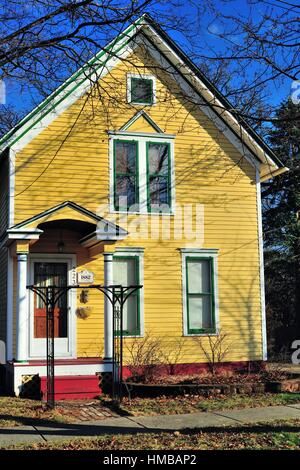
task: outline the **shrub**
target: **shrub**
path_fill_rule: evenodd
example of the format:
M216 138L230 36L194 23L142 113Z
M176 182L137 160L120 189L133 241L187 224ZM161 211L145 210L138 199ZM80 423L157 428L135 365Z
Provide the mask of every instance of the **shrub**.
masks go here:
M209 334L204 337L194 337L194 340L199 346L206 358L208 363L208 366L212 375L215 375L218 365L222 363L228 354L229 350L229 345L227 339L228 335L220 330L217 335L213 335Z
M131 375L131 380L138 382L143 382L147 383L152 382L157 371L157 366L162 363L163 357L161 343L161 339L152 337L148 332L142 338L138 337L134 337L133 339L127 339L125 342L125 347L129 354L129 358L127 366Z

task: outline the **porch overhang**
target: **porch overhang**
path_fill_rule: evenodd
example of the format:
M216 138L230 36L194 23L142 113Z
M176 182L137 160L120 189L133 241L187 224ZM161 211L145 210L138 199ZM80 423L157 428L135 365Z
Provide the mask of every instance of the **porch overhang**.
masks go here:
M8 229L1 239L0 242L0 247L5 246L10 246L13 242L17 240L28 241L29 244L31 244L38 240L40 236L43 232L43 230L37 228L35 229L18 229L10 228L12 229Z
M115 227L111 227L107 225L107 230L100 229L86 236L79 240L79 242L82 246L86 248L90 248L98 244L112 243L123 240L128 234L128 232L118 227L118 230L115 229Z
M125 238L129 234L126 230L115 224L81 206L70 201L67 201L63 203L46 210L9 228L3 235L0 240L0 246L9 246L17 240L26 241L30 244L35 243L46 230L53 227L68 228L78 231L81 235L79 242L83 247L89 248L98 244L114 243Z

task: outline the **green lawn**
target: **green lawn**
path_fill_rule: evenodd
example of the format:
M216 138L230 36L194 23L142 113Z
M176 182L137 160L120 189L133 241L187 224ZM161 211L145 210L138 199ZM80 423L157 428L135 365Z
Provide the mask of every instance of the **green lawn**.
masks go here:
M142 433L133 435L121 435L109 436L107 435L95 438L74 439L67 441L7 447L5 449L39 450L134 450L237 450L300 450L300 420L289 420L268 424L262 424L237 427L232 427L217 429L207 429L200 432L196 430L183 432Z
M139 398L135 398L131 400L124 399L119 411L124 414L140 416L167 414L180 414L197 412L202 411L214 411L238 408L248 408L290 404L300 402L300 393L291 394L287 393L275 394L267 393L262 395L236 395L229 397L226 396L206 398L199 396L194 396L188 395L175 397ZM107 406L111 406L111 402L109 398L99 398Z

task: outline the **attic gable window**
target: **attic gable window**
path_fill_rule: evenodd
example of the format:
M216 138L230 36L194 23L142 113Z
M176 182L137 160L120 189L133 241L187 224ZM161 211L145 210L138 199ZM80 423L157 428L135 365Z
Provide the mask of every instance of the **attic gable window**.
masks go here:
M155 102L155 77L144 75L138 75L128 74L127 79L127 99L130 104L139 105L145 105L152 106Z

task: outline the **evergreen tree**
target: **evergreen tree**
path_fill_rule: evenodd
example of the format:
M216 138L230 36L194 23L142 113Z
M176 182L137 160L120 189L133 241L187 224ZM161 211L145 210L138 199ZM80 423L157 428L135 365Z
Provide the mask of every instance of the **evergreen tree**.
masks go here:
M289 100L282 104L277 113L278 121L269 134L269 140L270 144L283 163L291 170L279 176L272 181L262 186L264 238L265 242L265 268L269 350L273 353L277 353L284 349L290 351L291 344L294 339L300 339L300 104L296 105Z

